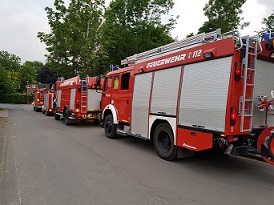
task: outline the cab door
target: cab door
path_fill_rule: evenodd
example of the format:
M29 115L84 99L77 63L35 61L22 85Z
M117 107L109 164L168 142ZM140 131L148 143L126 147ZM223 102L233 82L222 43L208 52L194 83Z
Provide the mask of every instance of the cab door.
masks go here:
M117 97L116 101L117 101L116 105L118 109L118 120L123 123L130 124L131 118L130 119L131 113L132 95L131 81L132 81L130 74L130 72L125 72L127 73L121 73L120 77L120 81L119 94Z
M112 85L113 83L112 76L107 76L106 78L105 76L103 91L101 101L101 110L103 111L105 107L109 104L111 104L112 92Z
M131 115L132 93L132 80L130 75L130 71L125 73L119 73L115 74L112 76L107 76L105 79L101 103L102 105L102 111L109 104L113 104L116 110L118 118L118 121L124 123L129 124L131 119L130 117Z

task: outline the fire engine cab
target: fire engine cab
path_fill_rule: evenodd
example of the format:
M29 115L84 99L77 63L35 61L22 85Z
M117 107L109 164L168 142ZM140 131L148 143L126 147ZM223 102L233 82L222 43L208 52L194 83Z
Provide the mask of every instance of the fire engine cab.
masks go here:
M106 76L102 96L102 123L107 138L114 138L118 135L129 135L148 140L152 140L156 151L161 158L168 160L172 160L178 157L188 157L199 151L215 148L221 150L226 154L245 155L249 154L259 155L270 164L274 165L274 109L273 105L274 89L274 63L273 34L264 35L264 39L250 36L241 36L240 32L234 31L223 34L218 30L208 33L204 33L144 52L129 57L121 61L124 68L109 72Z
M55 85L56 91L56 98L54 102L53 107L54 116L55 120L59 120L61 117L64 118L65 124L68 125L75 122L90 121L94 122L99 120L100 108L100 104L101 94L96 90L102 90L100 85L102 80L100 77L87 77L82 79L78 76L65 80L63 78L59 78Z

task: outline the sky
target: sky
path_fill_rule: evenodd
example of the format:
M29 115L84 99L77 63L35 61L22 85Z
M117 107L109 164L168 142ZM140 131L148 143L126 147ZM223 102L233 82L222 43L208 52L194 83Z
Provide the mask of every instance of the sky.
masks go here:
M0 51L7 51L21 58L21 63L28 61L39 61L45 64L46 45L37 38L37 32L42 32L49 33L50 29L48 24L48 20L44 8L48 6L53 8L53 4L54 0L0 0ZM207 19L203 14L203 7L209 0L174 0L175 4L173 9L170 11L170 15L179 15L180 17L177 22L176 27L172 32L172 37L177 37L179 40L185 38L186 35L192 32L197 33L198 29ZM247 0L242 8L243 12L242 16L244 17L246 21L250 22L250 26L240 32L244 35L254 35L254 31L258 31L261 27L261 23L264 17L268 17L274 10L274 0ZM65 0L65 2L69 2L69 0ZM106 0L107 4L110 0Z

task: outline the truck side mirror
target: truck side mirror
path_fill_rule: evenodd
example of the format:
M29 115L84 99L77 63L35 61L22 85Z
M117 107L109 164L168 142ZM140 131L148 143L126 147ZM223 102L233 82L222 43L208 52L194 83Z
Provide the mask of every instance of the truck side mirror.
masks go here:
M96 78L96 86L98 87L99 86L100 88L101 84L101 78L102 77L98 76Z
M101 88L101 78L102 77L98 76L96 78L96 87L95 85L96 89L96 92L102 94L102 91L98 91L98 88L102 89Z

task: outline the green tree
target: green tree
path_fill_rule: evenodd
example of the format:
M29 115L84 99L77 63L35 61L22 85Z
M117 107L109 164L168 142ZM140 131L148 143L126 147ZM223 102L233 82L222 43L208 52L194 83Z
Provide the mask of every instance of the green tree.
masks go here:
M44 66L43 63L37 61L29 62L31 61L26 61L21 67L18 73L19 73L20 81L20 90L21 92L25 92L26 90L26 85L35 82L33 81L37 81L37 74L38 70L42 68Z
M20 87L20 83L18 71L20 70L21 66L20 64L21 60L19 57L6 51L0 51L0 95L2 94L13 93L17 91Z
M203 7L204 15L209 19L199 28L198 33L207 32L208 32L221 28L222 33L227 32L236 29L240 28L243 29L243 28L248 26L250 22L243 22L244 18L239 16L242 14L242 8L241 10L242 5L247 1L245 0L208 0L210 1L206 4L204 8Z
M49 65L46 65L40 69L37 74L37 76L38 82L47 84L51 84L56 82L58 77L57 73L53 71L47 66Z
M44 68L44 64L42 62L36 61L27 61L22 65L25 65L33 68L36 72L42 68L43 66Z
M8 78L7 79L8 74L8 71L4 69L4 68L0 66L0 96L4 94L13 92L11 84Z
M160 18L167 14L174 4L175 3L171 0L113 0L110 4L105 13L105 21L103 27L102 38L101 42L102 42L105 54L108 58L108 64L118 64L119 66L121 60L128 56L148 50L174 41L170 35L170 32L173 28L177 20L171 17L168 22L169 23L163 24Z
M14 54L12 54L6 51L0 51L0 67L4 68L6 70L15 71L19 71L19 70L21 66L21 59L17 56Z
M260 34L265 33L270 31L274 32L274 13L272 13L272 14L265 18L263 18L262 24L263 26L259 32Z
M195 35L192 31L191 33L190 33L185 37L187 38L191 37Z
M47 7L45 9L47 13L48 21L51 28L51 33L47 34L42 32L38 32L38 37L40 41L45 43L48 51L47 60L50 66L61 75L67 78L74 76L77 74L86 75L86 74L93 75L97 72L98 60L99 41L98 38L100 34L100 28L103 20L104 0L98 0L94 1L88 0L72 0L67 8L62 0L55 0L54 5L55 9Z
M20 82L18 72L8 70L4 70L6 69L0 67L0 97L2 93L3 94L9 94L14 93L18 91L20 87Z

